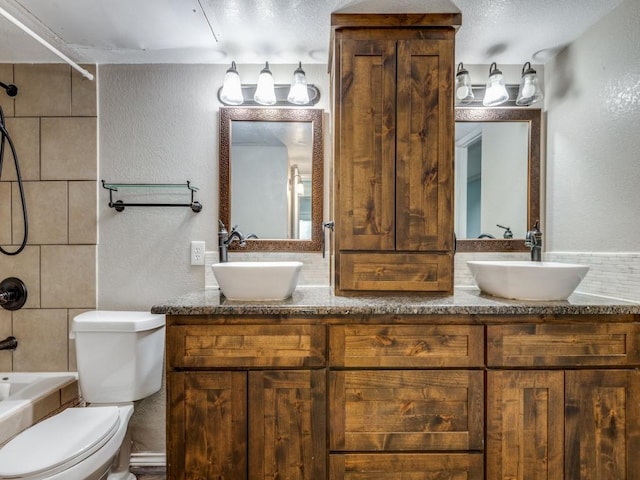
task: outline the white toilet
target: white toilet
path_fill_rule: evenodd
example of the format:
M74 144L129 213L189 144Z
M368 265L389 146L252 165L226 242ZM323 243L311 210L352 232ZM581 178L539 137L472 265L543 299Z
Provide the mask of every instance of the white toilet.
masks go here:
M145 398L161 388L165 329L165 316L145 312L91 311L75 316L71 329L75 337L78 374L81 393L88 406L67 409L27 429L5 444L0 450L0 479L59 480L135 480L135 476L129 472L130 441L126 435L128 423L133 411L133 401Z

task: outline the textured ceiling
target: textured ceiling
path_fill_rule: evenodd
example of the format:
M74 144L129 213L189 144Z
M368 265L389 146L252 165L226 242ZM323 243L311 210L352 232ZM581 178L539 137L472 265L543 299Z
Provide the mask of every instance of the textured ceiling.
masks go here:
M239 63L261 63L267 59L272 63L327 63L331 12L358 3L353 0L0 0L0 6L52 43L64 53L80 63L229 63L232 59ZM471 64L481 64L496 61L503 64L521 64L525 61L543 64L624 0L452 0L462 13L462 25L456 37L456 60ZM59 61L55 56L4 18L0 18L0 62L38 62ZM379 4L415 4L415 0L373 0Z

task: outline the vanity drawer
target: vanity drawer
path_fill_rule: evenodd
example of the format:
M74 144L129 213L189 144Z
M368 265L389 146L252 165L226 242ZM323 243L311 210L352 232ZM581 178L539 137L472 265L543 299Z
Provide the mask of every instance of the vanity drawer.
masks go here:
M341 253L339 262L340 274L340 289L344 291L375 291L418 292L445 292L450 291L453 268L452 257L448 254L426 253L391 253Z
M330 372L329 420L330 424L330 450L335 451L351 452L430 451L453 451L482 450L484 441L484 372L480 370L444 370L351 370Z
M326 362L326 328L321 325L176 325L169 328L167 351L169 363L173 368L192 368L259 367L263 368L302 367L324 367Z
M416 480L428 480L438 478L476 480L483 480L483 454L456 453L448 454L429 454L414 453L410 454L330 454L330 480L342 480L347 479L370 480L405 478Z
M482 367L484 363L484 327L479 325L474 326L456 325L347 325L330 327L330 366L347 367L431 368L436 367Z
M493 326L487 326L487 363L489 367L540 367L556 366L560 367L599 366L640 366L640 324L630 323L624 324L616 323L604 324L552 324Z

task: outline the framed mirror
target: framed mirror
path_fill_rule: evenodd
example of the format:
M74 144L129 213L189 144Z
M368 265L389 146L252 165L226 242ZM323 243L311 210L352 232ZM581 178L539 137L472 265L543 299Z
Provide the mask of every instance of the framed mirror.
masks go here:
M456 108L455 185L455 228L458 252L497 251L529 251L524 242L526 233L540 217L540 183L541 109L507 108Z
M323 109L257 108L228 107L220 109L219 194L219 218L229 230L235 225L244 235L253 234L258 238L250 238L242 248L235 241L228 249L242 251L322 251L323 161Z

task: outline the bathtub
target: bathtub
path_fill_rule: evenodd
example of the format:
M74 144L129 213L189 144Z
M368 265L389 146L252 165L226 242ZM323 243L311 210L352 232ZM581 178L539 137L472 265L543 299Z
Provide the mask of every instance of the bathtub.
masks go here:
M0 445L40 420L66 407L78 403L79 397L78 393L77 374L73 372L0 372Z

